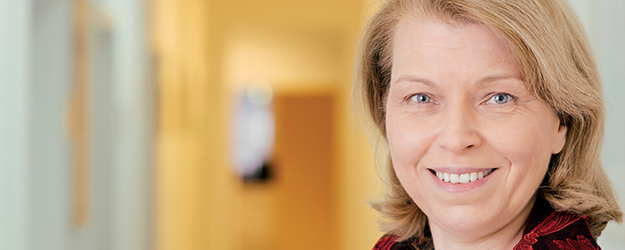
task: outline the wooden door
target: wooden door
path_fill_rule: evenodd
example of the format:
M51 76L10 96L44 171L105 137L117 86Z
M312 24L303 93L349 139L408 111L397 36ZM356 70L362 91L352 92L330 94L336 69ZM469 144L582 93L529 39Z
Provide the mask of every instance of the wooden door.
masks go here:
M333 210L334 206L333 197L335 192L333 175L334 159L334 128L333 115L335 102L332 94L293 94L283 95L277 94L274 101L276 125L275 156L273 162L275 175L274 186L276 193L274 216L276 222L274 240L278 249L336 249L336 226Z

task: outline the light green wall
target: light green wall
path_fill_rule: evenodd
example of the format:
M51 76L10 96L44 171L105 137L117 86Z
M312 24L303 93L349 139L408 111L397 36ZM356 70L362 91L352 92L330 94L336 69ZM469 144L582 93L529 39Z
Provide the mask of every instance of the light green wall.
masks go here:
M619 0L568 0L579 16L588 34L596 56L604 86L604 91L608 104L607 113L606 134L602 157L605 171L610 178L617 194L621 200L621 209L625 207L625 186L625 130L625 84L625 1ZM625 242L625 226L611 222L599 238L599 243L603 249L621 249Z

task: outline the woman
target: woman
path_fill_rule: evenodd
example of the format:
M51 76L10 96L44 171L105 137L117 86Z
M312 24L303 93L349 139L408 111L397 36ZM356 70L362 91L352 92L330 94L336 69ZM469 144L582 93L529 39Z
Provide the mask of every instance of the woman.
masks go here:
M373 205L383 216L382 228L389 233L376 244L375 249L598 249L595 239L612 219L620 222L622 215L600 163L604 121L604 104L598 72L583 28L564 0L389 0L371 20L365 33L357 70L358 92L362 95L370 117L385 140L389 154L387 193L383 200Z

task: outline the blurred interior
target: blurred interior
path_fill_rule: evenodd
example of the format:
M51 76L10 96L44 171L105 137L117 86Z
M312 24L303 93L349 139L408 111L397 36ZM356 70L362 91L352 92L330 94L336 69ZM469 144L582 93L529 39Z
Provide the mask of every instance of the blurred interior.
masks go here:
M274 0L268 1L178 1L161 0L153 2L153 38L159 90L156 194L156 242L160 249L368 249L381 234L377 229L375 213L367 206L366 198L376 187L372 156L368 143L356 128L349 110L354 49L369 1L360 0L338 1L331 0L309 1ZM237 130L231 125L237 113L237 95L256 85L269 85L273 94L272 108L275 118L275 146L272 157L268 161L269 174L265 180L245 182L237 173L228 149L235 148L229 138Z
M354 61L359 35L368 17L375 11L377 0L359 0L0 0L0 121L0 249L42 249L51 250L122 249L192 250L215 249L370 249L383 233L378 230L376 213L368 204L380 196L381 188L372 143L353 107L352 82ZM610 106L604 161L619 195L625 198L625 155L622 151L625 146L625 84L625 3L618 1L597 1L569 0L579 13L596 49ZM625 244L625 227L610 224L599 241L604 249L616 249Z

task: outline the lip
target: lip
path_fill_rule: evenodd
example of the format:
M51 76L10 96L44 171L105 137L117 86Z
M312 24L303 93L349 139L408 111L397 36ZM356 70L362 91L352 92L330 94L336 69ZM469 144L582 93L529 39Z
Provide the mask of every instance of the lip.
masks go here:
M429 170L433 170L439 172L444 172L458 174L463 174L473 172L477 172L489 170L490 168L453 168L437 168L435 169L428 169L431 179L436 185L449 192L454 193L458 193L471 191L476 189L486 184L490 180L493 175L497 173L498 168L493 168L493 170L490 174L479 180L467 183L460 184L458 183L455 184L442 181L433 173Z

